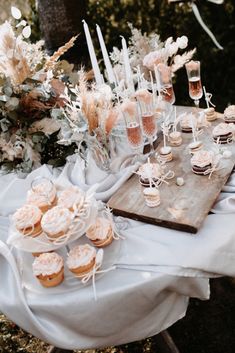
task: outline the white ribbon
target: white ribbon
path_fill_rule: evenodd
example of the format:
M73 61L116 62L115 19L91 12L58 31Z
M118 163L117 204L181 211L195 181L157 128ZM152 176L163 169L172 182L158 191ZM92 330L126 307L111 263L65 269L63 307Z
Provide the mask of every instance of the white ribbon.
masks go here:
M101 267L103 260L103 249L101 249L97 251L95 262L93 269L82 278L82 283L85 284L92 278L92 284L94 296L95 301L97 301L97 294L95 282L95 278L96 274L99 274L108 272L116 269L116 266L113 266L107 269L103 270L99 270L100 266Z
M197 20L206 33L207 33L218 49L223 50L223 48L216 39L214 35L204 22L201 16L197 6L194 2L191 2L191 4L192 10ZM222 4L223 2L223 0L207 0L216 4Z
M215 109L215 105L211 102L212 94L206 91L205 85L204 87L203 85L203 90L206 102L207 108L209 108L209 105L213 106Z
M113 218L112 209L110 208L106 205L103 211L104 216L106 216L110 222L113 234L113 239L118 240L122 239L123 240L126 238L120 234L117 228Z
M153 178L151 174L149 174L147 178L148 178L150 185L155 185L153 186L158 187L160 186L164 183L168 185L170 184L165 180L169 180L172 179L175 175L176 174L172 171L170 170L163 174L159 177L155 176ZM142 176L141 172L137 172L139 171L135 172L134 173L140 176Z
M212 167L208 169L202 174L207 175L208 175L208 179L210 179L213 173L213 172L218 171L222 169L224 169L224 167L219 167L220 159L221 161L221 157L220 155L216 155L212 163Z

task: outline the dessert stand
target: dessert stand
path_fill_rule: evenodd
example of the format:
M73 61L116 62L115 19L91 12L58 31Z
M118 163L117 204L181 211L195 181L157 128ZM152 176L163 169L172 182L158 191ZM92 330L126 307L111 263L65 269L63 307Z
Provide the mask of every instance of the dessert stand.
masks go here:
M36 237L25 236L16 229L10 216L10 220L9 235L7 241L8 245L15 248L15 255L22 283L22 287L32 292L40 294L56 294L76 290L90 284L89 280L83 281L78 278L67 269L66 262L67 254L74 246L88 243L93 246L91 241L85 236L87 229L92 225L98 214L110 219L112 216L109 210L104 208L104 204L97 202L94 196L95 184L83 196L77 212L68 232L64 235L54 240L47 237L47 235L43 232ZM32 253L48 252L55 251L64 258L64 280L59 286L47 288L41 286L39 282L33 274L32 265L34 258ZM115 269L113 266L117 259L120 249L120 241L114 241L104 249L98 251L102 252L101 266L95 274L95 281L104 275L107 271ZM114 233L116 229L112 219L111 221ZM114 239L118 239L121 237L115 234ZM62 191L61 188L58 192Z

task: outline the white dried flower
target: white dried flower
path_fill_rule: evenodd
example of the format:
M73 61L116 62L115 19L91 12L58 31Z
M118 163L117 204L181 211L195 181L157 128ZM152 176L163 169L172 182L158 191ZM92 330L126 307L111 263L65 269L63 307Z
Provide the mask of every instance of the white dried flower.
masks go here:
M183 35L183 36L177 38L176 42L179 48L181 49L185 49L188 45L188 40L187 36Z
M144 57L143 61L143 65L147 67L150 70L154 70L155 65L156 66L163 61L163 51L161 50L156 50L158 51L151 52Z
M177 43L175 42L173 42L173 43L169 45L168 50L169 56L172 56L176 54L179 48Z

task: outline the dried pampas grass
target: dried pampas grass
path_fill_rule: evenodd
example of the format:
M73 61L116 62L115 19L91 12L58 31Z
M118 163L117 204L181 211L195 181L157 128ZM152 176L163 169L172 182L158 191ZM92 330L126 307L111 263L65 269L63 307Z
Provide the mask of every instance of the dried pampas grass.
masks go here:
M73 47L74 43L78 36L77 34L77 36L73 36L67 43L59 48L47 61L44 66L45 70L52 70L54 67L58 59L64 54L72 47Z
M22 83L26 78L31 76L31 70L27 60L27 43L23 41L20 37L16 37L14 32L9 22L6 22L0 26L0 70L5 76L10 78L13 84L17 85Z
M112 108L110 109L105 122L105 131L107 135L109 135L111 131L117 122L117 121L119 117L119 113L117 109L116 108Z
M196 51L196 48L194 48L194 49L182 54L183 55L175 55L173 63L171 67L173 73L175 72L182 67L189 61L191 60Z

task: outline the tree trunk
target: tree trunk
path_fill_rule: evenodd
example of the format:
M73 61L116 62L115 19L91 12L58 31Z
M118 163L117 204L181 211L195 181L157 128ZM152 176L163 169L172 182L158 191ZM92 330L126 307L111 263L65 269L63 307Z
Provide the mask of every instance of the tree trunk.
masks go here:
M88 53L82 23L82 19L86 18L86 0L38 0L38 10L40 25L46 48L50 55L61 46L65 44L72 36L79 34L79 36L73 48L72 48L65 54L63 58L74 63L80 63L88 57Z

